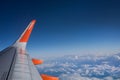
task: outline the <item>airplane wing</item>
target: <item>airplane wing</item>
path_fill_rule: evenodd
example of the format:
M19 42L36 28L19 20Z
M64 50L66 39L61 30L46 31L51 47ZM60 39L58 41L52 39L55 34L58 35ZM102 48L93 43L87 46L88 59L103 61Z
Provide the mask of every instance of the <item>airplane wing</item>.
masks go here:
M55 78L53 79L53 77L51 76L49 76L45 75L41 77L35 66L35 65L40 64L43 62L43 61L36 59L33 58L32 60L26 50L26 46L31 33L34 26L36 22L36 20L32 20L28 26L16 42L12 45L5 49L0 52L0 80L54 80L58 80L58 78L54 77Z

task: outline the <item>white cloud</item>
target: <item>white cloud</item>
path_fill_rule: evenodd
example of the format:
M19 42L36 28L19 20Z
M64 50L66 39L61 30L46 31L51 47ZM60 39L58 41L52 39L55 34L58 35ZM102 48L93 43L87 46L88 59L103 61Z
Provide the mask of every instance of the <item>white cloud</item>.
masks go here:
M73 73L75 74L63 74L60 76L60 80L100 80L102 79L94 78L81 77L78 73Z
M104 78L104 80L113 80L113 78L111 77L108 77Z
M63 74L59 76L60 80L115 80L111 77L106 77L103 79L93 77L89 78L91 77L87 78L89 77L83 77L79 75L81 74L75 73L73 74Z

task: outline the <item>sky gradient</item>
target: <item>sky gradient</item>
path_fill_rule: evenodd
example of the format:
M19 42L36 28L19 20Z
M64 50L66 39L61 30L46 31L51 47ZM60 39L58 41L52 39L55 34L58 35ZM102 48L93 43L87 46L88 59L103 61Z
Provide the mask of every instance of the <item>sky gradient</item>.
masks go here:
M39 57L58 56L72 54L85 55L85 54L89 55L90 54L99 55L114 54L120 52L120 1L118 0L38 0L29 0L9 1L5 0L1 0L0 5L0 48L1 50L6 47L10 45L16 40L26 27L32 19L36 19L38 21L37 22L30 38L27 49L30 54L30 55Z

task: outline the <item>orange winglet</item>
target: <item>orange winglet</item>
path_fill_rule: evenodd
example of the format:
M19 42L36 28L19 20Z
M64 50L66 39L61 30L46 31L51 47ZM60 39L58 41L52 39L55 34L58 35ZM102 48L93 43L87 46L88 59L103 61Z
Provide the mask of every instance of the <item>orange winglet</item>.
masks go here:
M21 42L27 42L29 38L33 28L35 24L36 20L32 20L32 21L29 25L25 32L22 36L20 40L18 41Z
M32 61L34 65L38 65L43 63L43 61L42 60L34 59L33 57Z
M57 77L50 76L45 74L41 74L42 79L45 80L59 80L59 78Z

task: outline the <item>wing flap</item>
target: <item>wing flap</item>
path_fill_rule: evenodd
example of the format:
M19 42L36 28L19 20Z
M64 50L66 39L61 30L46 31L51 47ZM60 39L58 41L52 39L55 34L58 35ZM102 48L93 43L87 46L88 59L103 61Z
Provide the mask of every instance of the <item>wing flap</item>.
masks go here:
M45 80L59 80L59 78L57 77L50 76L45 74L41 74L42 79Z
M38 65L43 63L43 60L41 60L33 58L32 61L34 65Z

